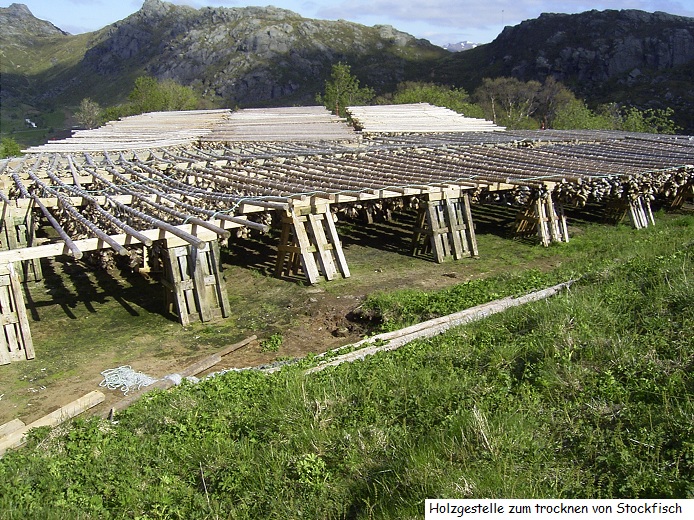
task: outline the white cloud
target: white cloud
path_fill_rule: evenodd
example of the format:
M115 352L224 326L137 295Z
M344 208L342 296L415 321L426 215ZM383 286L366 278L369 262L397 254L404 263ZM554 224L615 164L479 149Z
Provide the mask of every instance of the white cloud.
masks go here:
M340 18L371 24L374 19L390 20L389 23L398 27L403 27L416 22L420 25L425 23L433 29L440 28L442 33L449 32L451 28L456 28L460 32L483 29L500 28L506 25L515 25L524 20L535 18L544 12L576 13L594 9L638 9L648 11L662 11L684 15L694 15L694 6L692 0L683 1L671 0L614 0L598 2L587 0L565 0L560 3L548 0L432 0L424 2L420 0L366 0L347 1L343 0L317 10L318 17L333 19Z

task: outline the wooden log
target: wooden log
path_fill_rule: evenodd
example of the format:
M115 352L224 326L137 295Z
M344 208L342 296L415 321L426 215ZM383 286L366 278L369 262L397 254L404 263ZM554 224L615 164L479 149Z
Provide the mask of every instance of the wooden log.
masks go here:
M45 426L54 427L70 419L99 404L104 401L105 395L99 391L92 391L84 396L35 421L17 430L0 440L0 456L4 455L8 449L19 447L26 442L26 435L31 429Z
M306 374L317 372L329 367L338 365L344 362L350 362L381 351L394 350L416 339L430 338L443 333L449 329L479 320L513 307L548 298L569 287L574 281L570 280L545 289L533 292L516 298L508 297L483 304L446 316L425 321L400 330L376 335L353 344L352 347L364 347L344 355L338 356L330 361L307 370ZM270 373L280 368L274 368L265 371Z

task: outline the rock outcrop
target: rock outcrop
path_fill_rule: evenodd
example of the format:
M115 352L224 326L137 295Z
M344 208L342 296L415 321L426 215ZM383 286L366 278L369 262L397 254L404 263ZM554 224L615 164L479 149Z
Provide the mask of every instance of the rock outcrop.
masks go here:
M577 95L593 103L616 101L643 107L663 108L668 105L680 113L679 123L685 128L694 128L694 18L676 16L660 12L650 13L634 10L592 11L579 14L543 14L539 17L505 29L492 43L449 56L436 68L435 79L445 83L452 83L472 91L487 77L512 76L524 81L544 79L550 75L570 87Z

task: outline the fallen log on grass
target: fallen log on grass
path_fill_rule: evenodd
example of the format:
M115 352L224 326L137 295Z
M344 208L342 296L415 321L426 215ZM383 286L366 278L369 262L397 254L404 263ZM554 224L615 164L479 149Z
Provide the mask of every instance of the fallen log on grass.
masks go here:
M533 292L519 297L508 297L483 304L452 314L423 322L392 332L377 335L347 346L364 348L345 354L307 370L306 374L317 372L331 366L336 366L345 362L351 362L382 351L394 350L416 339L425 339L441 334L451 328L480 320L509 308L548 298L569 287L574 281L570 280L542 290ZM267 371L274 371L277 369L270 369Z

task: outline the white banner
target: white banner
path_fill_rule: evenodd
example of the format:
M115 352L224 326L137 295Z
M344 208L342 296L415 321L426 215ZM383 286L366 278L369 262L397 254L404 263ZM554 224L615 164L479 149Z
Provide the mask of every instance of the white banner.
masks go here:
M611 499L607 500L589 499L568 499L564 500L542 499L427 499L425 503L425 520L449 520L463 518L475 518L479 520L493 520L514 518L509 515L523 515L515 518L570 520L594 518L601 520L609 520L630 518L673 519L694 519L694 499Z

